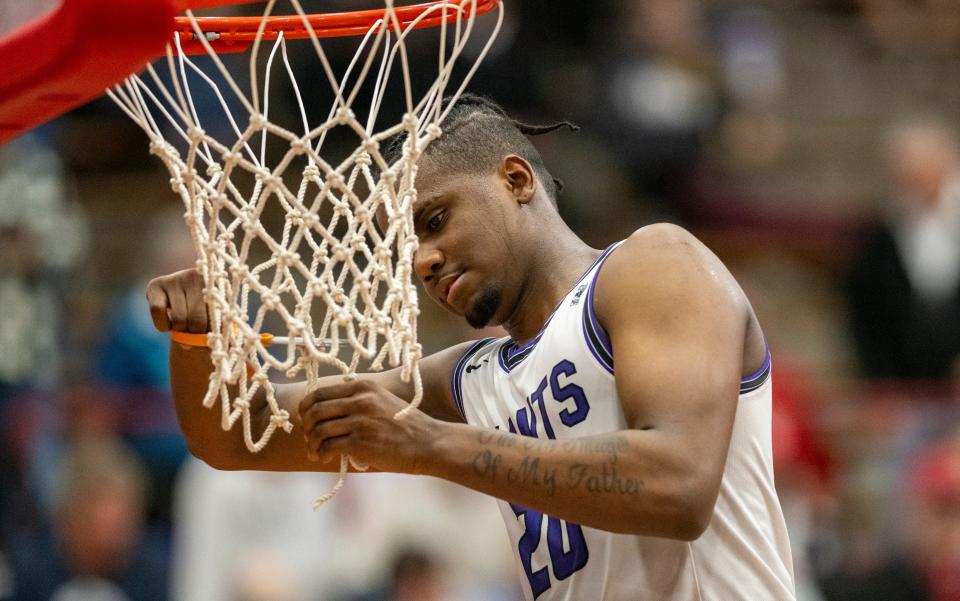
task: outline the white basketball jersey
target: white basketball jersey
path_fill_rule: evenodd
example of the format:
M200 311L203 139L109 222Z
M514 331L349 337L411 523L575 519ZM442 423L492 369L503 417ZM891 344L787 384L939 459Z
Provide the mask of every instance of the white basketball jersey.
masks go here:
M528 601L639 601L643 600L786 601L795 599L791 553L785 523L774 485L771 443L771 393L769 352L760 371L743 380L721 488L710 524L702 536L693 542L612 533L567 522L500 500L501 511L521 567L521 580ZM605 259L618 245L606 250L572 288L533 341L519 347L511 338L479 340L460 359L453 373L453 395L467 423L545 439L561 439L589 436L627 429L615 387L613 353L608 339L593 311L595 281Z

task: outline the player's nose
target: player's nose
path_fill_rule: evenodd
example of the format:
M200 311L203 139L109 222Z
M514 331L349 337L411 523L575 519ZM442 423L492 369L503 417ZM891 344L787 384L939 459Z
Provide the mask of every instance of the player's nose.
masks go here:
M426 284L433 284L438 276L443 265L444 257L441 251L436 247L425 244L421 244L414 256L414 270L417 276Z

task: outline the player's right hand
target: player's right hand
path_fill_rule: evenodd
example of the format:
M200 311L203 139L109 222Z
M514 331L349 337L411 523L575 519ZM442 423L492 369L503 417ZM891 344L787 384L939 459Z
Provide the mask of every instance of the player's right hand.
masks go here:
M206 333L209 328L209 322L206 304L203 297L203 283L202 276L196 269L192 268L155 278L148 283L146 294L153 322L158 330L165 332L169 330L196 333Z

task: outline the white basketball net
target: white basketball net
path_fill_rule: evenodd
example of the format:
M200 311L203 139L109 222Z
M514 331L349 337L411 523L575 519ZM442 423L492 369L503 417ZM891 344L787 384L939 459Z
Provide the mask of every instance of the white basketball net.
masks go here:
M422 396L417 335L417 293L412 280L412 259L417 247L411 208L416 198L417 162L427 145L441 134L439 125L454 103L441 104L445 95L459 96L493 41L503 17L501 6L495 28L465 76L454 86L453 68L473 30L477 0L453 0L435 5L403 30L390 0L385 0L387 29L380 20L367 33L342 76L338 80L319 40L311 31L311 43L335 98L325 121L311 125L282 34L272 45L262 78L257 75L262 26L249 56L250 94L245 94L221 61L189 11L195 33L235 99L246 109L243 119L231 113L224 91L183 50L178 36L166 50L171 86L149 65L144 78L133 74L108 94L149 135L151 152L160 157L170 172L172 189L182 198L204 281L211 326L208 341L215 369L203 402L208 408L221 401L224 430L241 421L246 445L251 452L261 451L278 428L291 431L290 415L278 406L269 374L272 370L315 383L320 363L334 365L349 378L364 360L375 371L388 364L401 367L403 381L414 381L415 397L398 418L418 404ZM456 12L456 22L441 26L437 79L418 101L414 97L404 43L419 19ZM270 121L269 110L270 84L278 52L299 107L300 129L293 131ZM221 141L205 133L195 101L199 82L215 95L232 135ZM402 99L406 109L402 122L377 130L376 118L385 100L391 71L402 70ZM336 128L349 128L361 142L345 160L325 161L324 142ZM271 412L270 422L262 432L252 432L250 401L262 388ZM402 132L407 135L401 158L389 165L381 153L381 143ZM369 73L375 72L372 100L362 120L352 106ZM288 335L268 343L261 338L266 323L280 319ZM283 155L267 163L267 137L283 140ZM275 212L281 207L282 223L269 228L261 220L267 210ZM387 216L382 235L374 224L378 210ZM298 0L289 1L305 24L305 14ZM264 18L271 13L276 0L266 3Z

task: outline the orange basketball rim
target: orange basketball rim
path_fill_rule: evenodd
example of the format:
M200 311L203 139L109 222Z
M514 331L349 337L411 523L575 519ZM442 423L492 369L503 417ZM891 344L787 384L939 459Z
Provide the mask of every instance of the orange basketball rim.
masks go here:
M0 63L7 66L5 77L0 80L0 144L96 97L131 73L140 71L146 63L163 54L175 31L180 34L185 52L203 52L190 19L177 15L187 10L236 4L255 3L255 0L64 0L57 8L0 37ZM310 37L309 27L318 38L363 35L385 15L386 8L359 11L271 17L196 17L200 31L218 53L244 51L260 35L262 40L273 40L282 32L286 40ZM393 14L397 21L387 20L386 27L406 27L437 4L460 5L479 16L498 6L501 0L445 0L395 7ZM457 10L437 11L416 23L415 28L434 27L457 20Z

